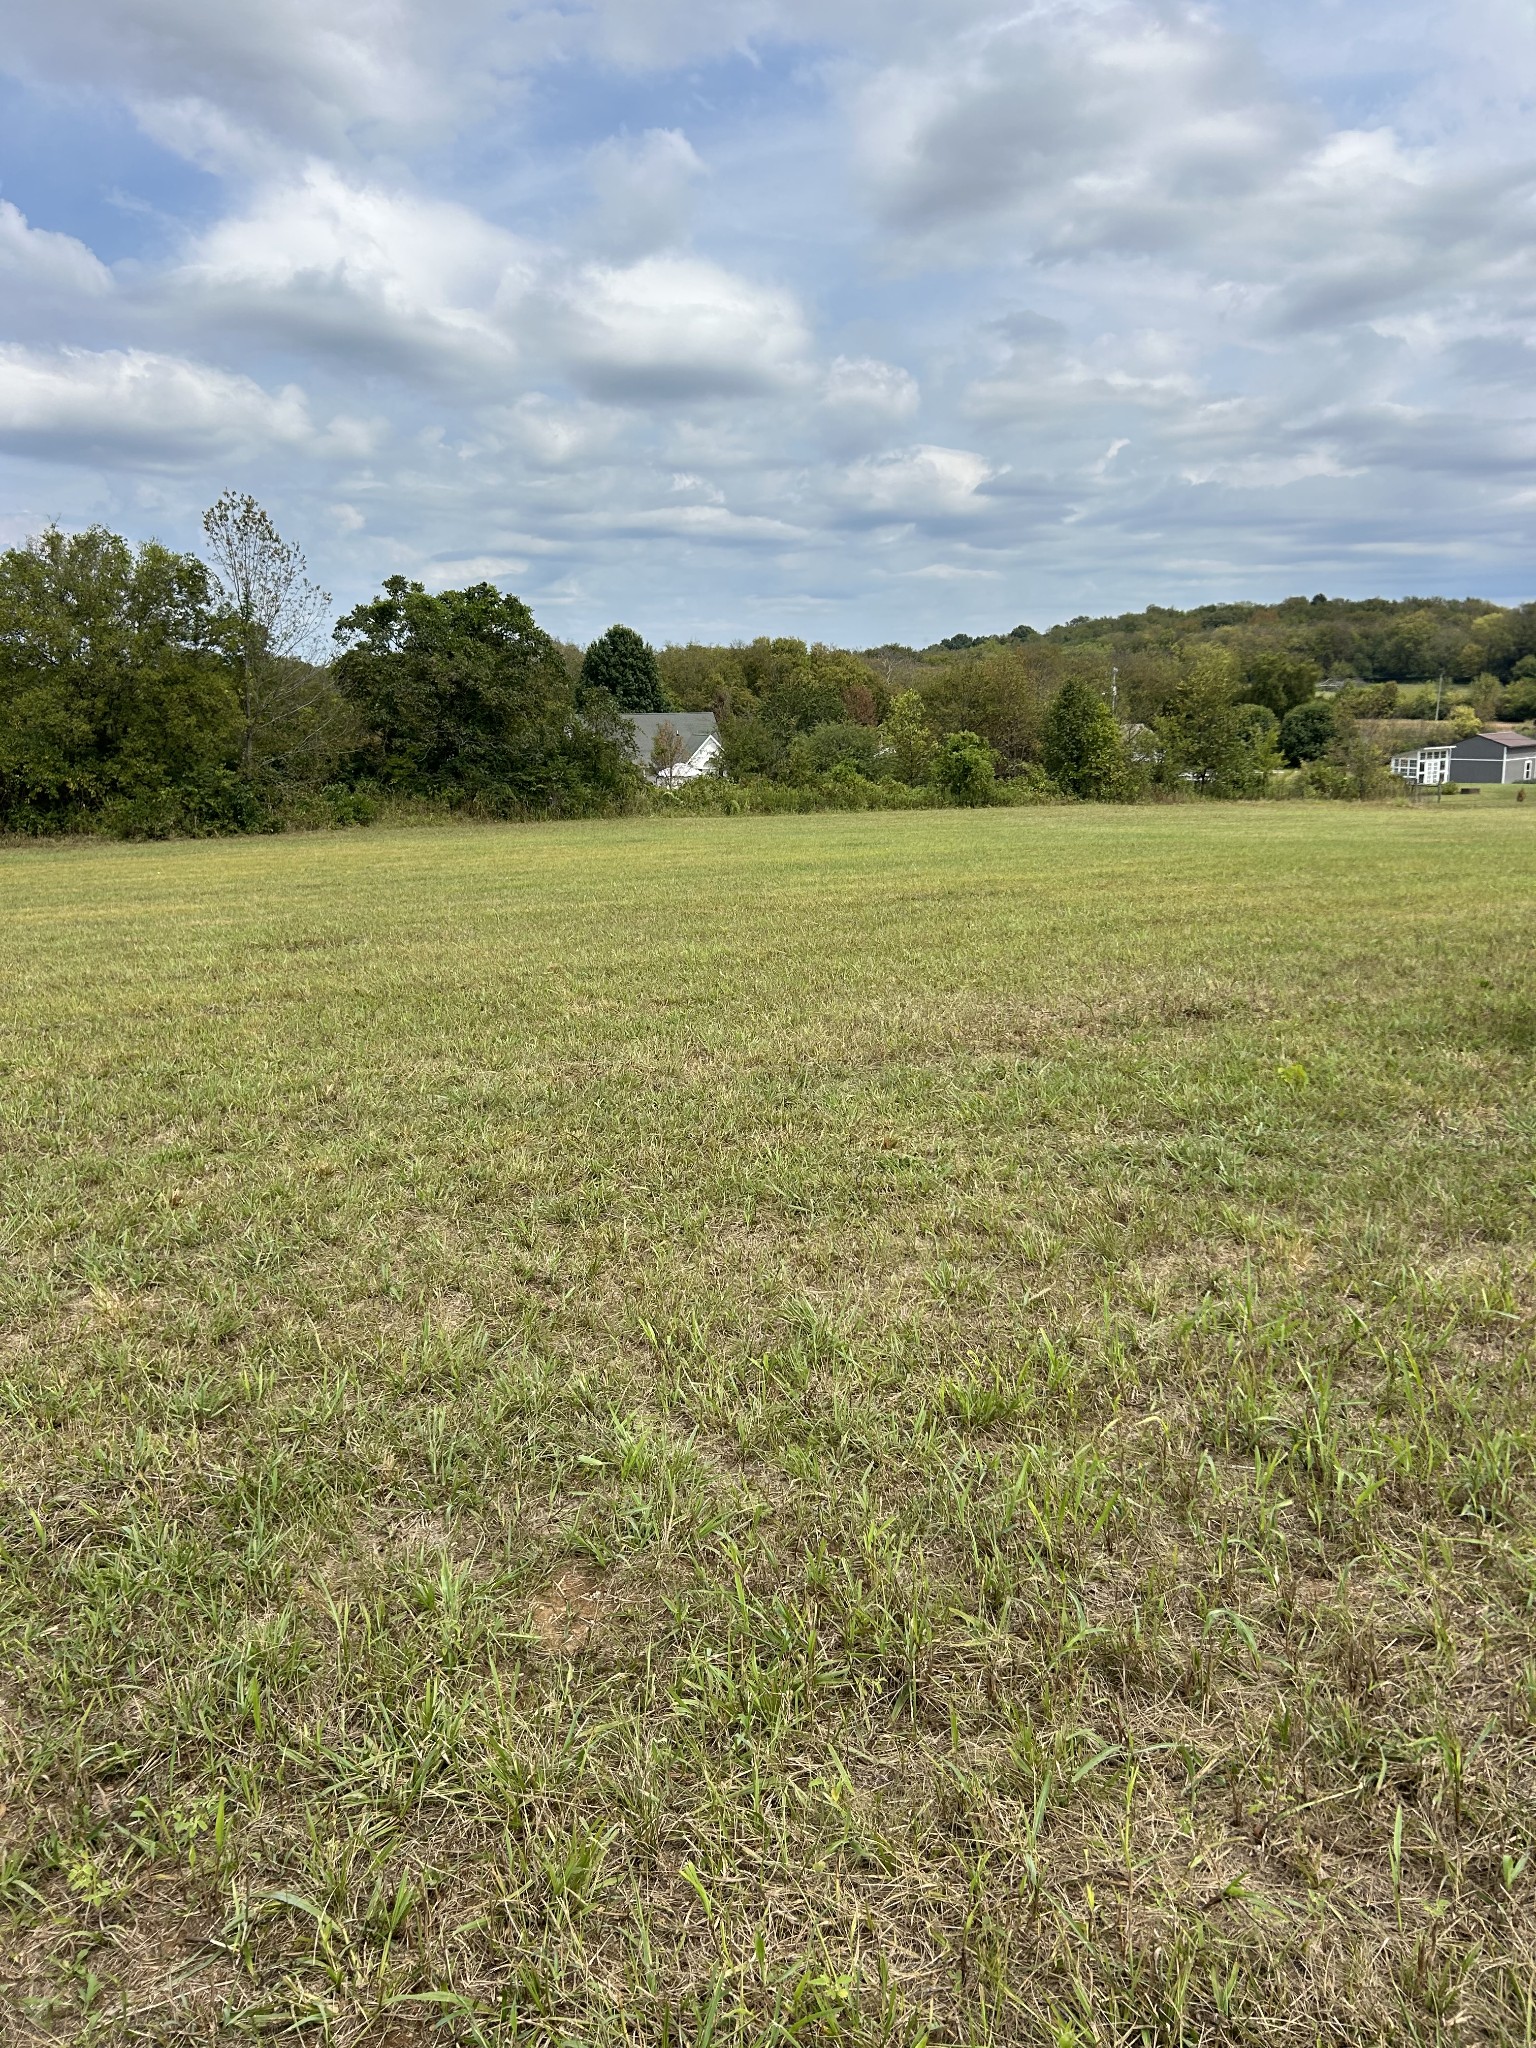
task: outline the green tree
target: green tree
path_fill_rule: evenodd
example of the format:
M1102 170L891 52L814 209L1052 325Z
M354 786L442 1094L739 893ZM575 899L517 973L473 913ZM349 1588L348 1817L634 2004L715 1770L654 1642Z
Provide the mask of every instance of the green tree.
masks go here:
M1118 724L1108 706L1088 684L1076 676L1068 676L1045 715L1041 757L1045 769L1061 790L1077 798L1103 800L1113 796L1123 783L1124 764Z
M1514 664L1508 685L1499 695L1496 706L1497 714L1505 719L1524 720L1536 718L1536 656L1525 655Z
M891 774L900 782L915 785L926 781L935 748L934 736L928 723L922 699L918 692L908 689L894 699L880 732L882 757Z
M1275 724L1272 714L1257 706L1242 706L1245 713L1262 713L1268 729L1241 715L1233 696L1237 682L1236 663L1229 650L1207 645L1194 654L1164 716L1157 721L1156 734L1161 747L1163 780L1185 780L1209 795L1227 797L1260 794L1267 778Z
M1309 787L1320 796L1361 800L1401 794L1403 785L1390 771L1382 757L1382 750L1353 719L1341 718L1325 757L1306 763L1304 774Z
M1338 720L1334 704L1328 697L1320 696L1294 706L1284 714L1279 731L1279 746L1284 759L1292 766L1320 758L1326 754L1335 736Z
M810 734L797 736L790 744L787 766L792 780L807 780L842 767L861 777L873 780L879 773L880 729L849 720L830 721L815 728Z
M1108 664L1095 652L1062 651L1040 642L1004 642L963 651L930 668L920 686L931 727L940 732L961 730L976 732L992 749L1010 771L1038 754L1045 712L1066 674L1101 673L1108 684Z
M634 786L623 721L607 698L589 699L578 705L560 649L536 624L526 604L486 583L429 596L420 585L395 575L386 581L382 596L355 608L335 628L344 649L335 666L338 685L356 710L364 735L356 769L393 788L479 802L492 810L533 809L562 813L586 811Z
M955 804L981 807L992 802L995 792L996 761L993 751L975 732L960 731L947 734L936 751L930 770L930 779L934 787Z
M874 672L856 655L818 645L807 647L796 641L755 642L751 653L767 649L758 686L762 717L786 735L813 732L819 725L851 722L874 725Z
M1315 660L1278 648L1261 648L1250 653L1245 661L1240 693L1244 700L1265 705L1282 722L1288 712L1312 698L1323 673Z
M622 709L631 712L660 712L669 709L654 652L638 632L621 624L613 625L587 648L580 673L586 689L607 691Z
M53 529L0 556L0 818L13 829L43 829L108 814L125 829L160 831L187 825L248 823L230 774L238 749L239 711L228 664L220 647L205 565L151 541L135 549L120 536L95 527L70 536Z

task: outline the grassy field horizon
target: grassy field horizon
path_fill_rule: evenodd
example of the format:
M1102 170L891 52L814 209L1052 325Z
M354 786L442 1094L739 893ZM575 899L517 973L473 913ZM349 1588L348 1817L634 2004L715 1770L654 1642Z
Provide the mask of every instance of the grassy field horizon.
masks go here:
M0 2039L85 2042L867 2043L1536 2041L1536 975L1536 805L1198 805L469 826L241 840L0 848Z

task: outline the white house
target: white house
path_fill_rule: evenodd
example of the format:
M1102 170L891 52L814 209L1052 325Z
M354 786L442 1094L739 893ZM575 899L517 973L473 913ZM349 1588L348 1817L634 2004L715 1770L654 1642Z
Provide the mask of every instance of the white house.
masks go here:
M1414 785L1433 786L1451 783L1536 783L1536 738L1512 730L1477 733L1454 743L1426 746L1391 757L1391 771Z
M664 712L627 714L631 735L631 756L648 778L666 788L675 788L717 768L721 751L716 719L713 713Z

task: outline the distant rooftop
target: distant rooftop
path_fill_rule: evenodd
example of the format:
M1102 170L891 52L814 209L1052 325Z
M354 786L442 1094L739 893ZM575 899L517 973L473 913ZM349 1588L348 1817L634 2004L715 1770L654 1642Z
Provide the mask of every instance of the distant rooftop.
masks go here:
M707 739L717 734L717 722L713 712L626 713L632 733L631 757L639 763L649 764L656 735L664 726L676 731L686 750L685 758L690 758Z

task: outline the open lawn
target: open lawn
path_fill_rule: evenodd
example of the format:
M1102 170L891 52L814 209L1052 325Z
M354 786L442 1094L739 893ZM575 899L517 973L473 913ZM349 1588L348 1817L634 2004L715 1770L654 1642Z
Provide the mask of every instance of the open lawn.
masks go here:
M847 2043L1526 2042L1536 2039L1535 804L1393 808L1316 805L995 811L448 830L0 853L0 1172L0 2039L204 2043L271 2032L330 2042Z

